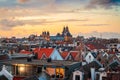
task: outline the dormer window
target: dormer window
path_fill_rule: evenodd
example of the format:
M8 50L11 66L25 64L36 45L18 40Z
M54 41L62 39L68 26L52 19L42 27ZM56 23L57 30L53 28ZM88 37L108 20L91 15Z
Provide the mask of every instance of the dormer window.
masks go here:
M89 56L89 59L91 59L91 56Z
M68 57L68 60L72 60L72 56L70 54Z

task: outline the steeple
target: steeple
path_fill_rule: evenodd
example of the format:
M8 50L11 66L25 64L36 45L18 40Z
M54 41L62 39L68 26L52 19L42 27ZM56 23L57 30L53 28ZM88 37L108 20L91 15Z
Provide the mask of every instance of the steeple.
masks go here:
M66 31L66 28L64 26L62 34L63 33L67 32Z
M46 31L44 33L46 36Z
M48 30L47 32L47 36L51 35L50 34Z
M65 26L63 29L62 35L63 37L66 36L72 37L71 32L70 34L68 26Z
M68 26L66 26L66 32L69 32Z

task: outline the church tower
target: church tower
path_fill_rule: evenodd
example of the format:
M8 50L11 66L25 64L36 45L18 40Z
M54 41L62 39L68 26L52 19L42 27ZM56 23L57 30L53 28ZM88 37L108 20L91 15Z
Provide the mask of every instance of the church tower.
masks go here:
M69 41L72 39L72 36L70 32L69 33L69 28L70 27L66 26L63 28L62 35L64 38L64 40L68 42Z
M49 41L50 39L50 35L49 31L44 31L43 33L42 31L42 36L45 40Z

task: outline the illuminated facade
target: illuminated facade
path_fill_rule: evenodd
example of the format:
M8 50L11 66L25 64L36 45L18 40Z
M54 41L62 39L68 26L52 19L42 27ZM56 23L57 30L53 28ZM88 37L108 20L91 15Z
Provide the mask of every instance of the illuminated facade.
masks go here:
M54 61L56 60L48 62L47 60L33 60L29 62L26 60L13 60L5 62L2 64L11 65L11 71L13 76L20 77L27 77L35 75L40 75L41 73L41 72L45 71L50 77L52 79L63 79L68 78L71 74L73 70L79 67L81 63L80 62L64 61Z

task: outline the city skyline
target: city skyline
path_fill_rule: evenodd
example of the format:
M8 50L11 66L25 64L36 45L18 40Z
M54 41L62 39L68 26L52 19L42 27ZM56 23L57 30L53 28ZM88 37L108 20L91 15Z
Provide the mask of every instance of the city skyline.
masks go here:
M49 31L51 35L56 35L57 33L61 33L64 26L68 26L71 33L71 34L75 36L80 35L86 36L86 37L90 36L101 37L101 34L104 39L104 37L109 38L115 37L116 38L120 38L120 30L119 32L120 25L119 20L120 22L120 0L10 0L0 0L0 36L3 37L10 37L14 36L19 37L29 36L31 34L35 34L39 35L43 32L41 31Z

